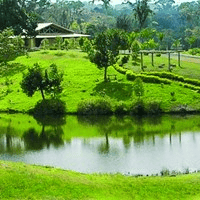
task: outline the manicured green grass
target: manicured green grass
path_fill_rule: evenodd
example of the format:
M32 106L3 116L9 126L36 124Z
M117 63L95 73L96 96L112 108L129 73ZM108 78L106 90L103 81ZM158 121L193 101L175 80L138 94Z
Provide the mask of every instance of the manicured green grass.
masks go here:
M127 200L131 199L142 200L147 200L164 199L169 200L182 199L187 200L196 199L200 199L200 174L179 175L176 177L129 177L118 174L114 175L102 174L103 175L91 174L84 174L52 168L10 162L0 161L0 195L2 200L15 199L38 199L36 200L68 199L89 200L87 199L102 200Z
M13 110L21 112L25 112L34 107L37 102L42 98L40 92L36 92L32 97L27 97L22 91L20 85L22 78L22 73L27 71L27 68L33 66L34 63L38 62L43 69L49 68L50 64L54 63L58 66L58 70L64 72L63 91L61 95L61 100L65 101L67 105L67 111L74 114L77 110L78 103L83 100L94 99L101 97L110 101L113 107L120 102L125 102L128 106L137 101L138 97L134 96L133 89L133 82L126 80L126 76L117 72L113 67L108 67L108 74L117 74L117 80L112 80L106 83L103 80L104 71L99 69L87 59L87 54L77 50L75 51L72 50L68 51L41 51L29 53L29 56L22 56L9 63L7 67L1 66L0 73L0 110L2 111ZM175 83L170 85L150 84L144 83L145 93L143 99L146 103L153 102L161 103L161 107L163 111L168 112L181 105L189 107L189 110L200 110L200 101L199 103L200 94L190 89L185 88ZM192 77L198 79L200 72L199 64L183 62L183 68L175 67L174 72L188 77L191 71L193 72ZM147 70L155 71L159 71L160 69L150 66L150 57L145 56L146 65L148 65ZM132 68L135 72L140 72L140 66L134 66L129 62L127 67ZM156 58L156 62L167 62L167 58ZM171 93L176 94L172 97Z

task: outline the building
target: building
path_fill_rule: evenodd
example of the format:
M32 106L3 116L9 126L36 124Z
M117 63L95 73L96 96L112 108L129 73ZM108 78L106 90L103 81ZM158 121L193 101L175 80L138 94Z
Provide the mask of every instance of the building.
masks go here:
M43 39L48 39L50 42L50 44L54 42L55 38L58 36L62 37L63 39L68 38L75 38L86 37L90 37L90 35L80 34L78 34L71 30L65 28L61 26L57 25L53 23L39 23L36 29L37 35L33 38L26 38L25 41L25 45L30 48L37 47L39 47Z

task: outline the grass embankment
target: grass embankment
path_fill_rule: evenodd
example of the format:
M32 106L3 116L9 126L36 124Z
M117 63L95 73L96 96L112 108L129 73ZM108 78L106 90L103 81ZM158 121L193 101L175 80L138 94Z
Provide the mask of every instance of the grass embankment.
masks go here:
M27 68L33 66L34 63L38 62L43 69L49 68L50 64L55 63L58 67L58 69L64 73L63 89L64 88L60 98L67 103L67 111L71 113L77 112L77 104L83 100L95 99L102 97L110 101L113 108L120 103L124 103L130 105L139 99L133 94L133 82L126 80L126 76L117 72L113 67L108 67L108 74L117 74L117 79L107 83L103 82L103 70L98 70L96 66L89 61L87 54L79 51L61 51L63 52L55 51L39 51L30 53L28 57L24 56L18 57L14 61L10 62L6 68L2 66L0 70L0 84L1 88L0 95L0 110L3 111L13 110L21 112L26 112L34 106L41 98L40 92L36 92L31 98L26 96L22 91L20 85L22 78L22 73L27 71ZM169 85L144 83L145 93L142 99L146 102L156 102L160 104L163 111L168 112L174 110L178 107L183 106L188 108L188 110L200 110L200 104L199 100L200 94L190 89L179 86L176 82ZM176 67L173 72L191 78L199 78L200 71L199 64L182 62L182 68ZM148 65L146 71L167 71L167 63L164 69L160 69L157 67L151 67L150 58L145 55L144 60L145 65ZM137 72L141 71L140 66L133 66L130 61L127 66ZM167 58L155 58L155 64L160 63L167 62Z
M107 199L105 200L113 199L117 200L134 199L146 199L150 200L159 199L176 200L174 199L185 200L200 199L200 174L179 175L175 177L130 177L119 175L121 174L111 175L83 174L70 171L66 171L59 169L38 166L23 164L25 163L15 163L0 161L0 197L2 200L13 199L35 199L40 200L49 199L80 199Z

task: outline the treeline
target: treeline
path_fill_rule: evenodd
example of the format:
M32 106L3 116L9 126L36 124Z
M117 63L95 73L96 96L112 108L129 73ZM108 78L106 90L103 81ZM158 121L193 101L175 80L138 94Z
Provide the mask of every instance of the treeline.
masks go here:
M77 32L89 34L93 37L104 30L111 29L122 29L128 32L140 32L144 29L153 30L160 33L157 41L162 42L161 49L171 49L173 45L175 48L180 47L187 50L188 48L200 47L200 1L186 2L176 5L174 0L155 0L150 2L149 0L138 0L136 4L126 0L120 5L112 6L110 0L93 0L89 2L80 1L58 0L54 1L46 0L0 0L0 31L8 27L12 27L16 34L36 35L35 30L38 22L53 22L57 24L73 30ZM149 37L147 30L145 34L143 37Z

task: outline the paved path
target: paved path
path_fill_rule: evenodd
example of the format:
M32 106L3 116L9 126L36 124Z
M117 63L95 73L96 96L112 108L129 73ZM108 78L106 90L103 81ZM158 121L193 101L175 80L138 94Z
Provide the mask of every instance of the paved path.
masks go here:
M185 61L189 62L198 63L200 64L200 56L195 56L183 54L180 54L180 57L181 61ZM171 52L170 57L178 60L178 54L176 53L172 53ZM168 54L162 54L162 57L168 57Z

